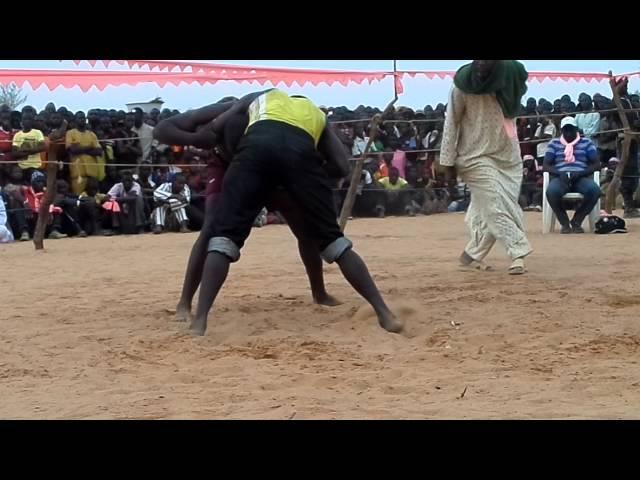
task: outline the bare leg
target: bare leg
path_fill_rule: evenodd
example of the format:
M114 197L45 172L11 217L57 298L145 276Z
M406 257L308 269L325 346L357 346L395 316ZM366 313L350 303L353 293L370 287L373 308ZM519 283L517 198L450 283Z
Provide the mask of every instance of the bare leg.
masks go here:
M327 306L336 306L342 303L334 297L328 294L325 287L323 273L323 264L316 243L305 238L298 238L298 244L299 254L305 267L310 284L314 303Z
M207 255L208 234L204 227L193 246L191 252L188 262L184 280L180 299L176 308L176 321L185 322L190 319L192 302L194 296L199 286L202 276L202 274Z
M271 210L278 210L285 219L290 229L298 241L298 249L308 277L314 303L327 306L336 306L342 303L334 297L328 294L325 287L323 273L323 265L319 248L316 242L305 235L304 228L304 217L302 211L287 193L283 192L276 192L271 196L270 203Z
M194 335L202 336L206 332L208 315L211 308L220 289L224 283L228 274L230 262L229 258L222 254L215 252L209 252L207 256L202 274L202 279L196 312L189 328Z
M340 256L337 262L345 278L351 285L373 308L377 315L380 325L386 330L393 333L399 333L403 328L403 323L393 315L385 303L374 281L370 275L365 263L356 252L350 249Z

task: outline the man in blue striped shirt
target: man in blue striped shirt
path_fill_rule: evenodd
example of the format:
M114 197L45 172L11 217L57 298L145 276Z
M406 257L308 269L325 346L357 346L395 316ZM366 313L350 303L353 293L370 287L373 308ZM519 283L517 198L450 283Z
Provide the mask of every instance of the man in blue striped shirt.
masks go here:
M585 233L581 226L585 218L595 206L601 194L600 187L592 180L592 175L599 167L599 160L597 150L592 141L579 135L575 117L565 117L561 122L561 138L552 139L547 148L544 161L544 171L549 172L552 178L547 188L546 195L548 201L562 227L561 233ZM581 193L584 198L576 209L574 218L570 221L562 203L563 196L568 193Z

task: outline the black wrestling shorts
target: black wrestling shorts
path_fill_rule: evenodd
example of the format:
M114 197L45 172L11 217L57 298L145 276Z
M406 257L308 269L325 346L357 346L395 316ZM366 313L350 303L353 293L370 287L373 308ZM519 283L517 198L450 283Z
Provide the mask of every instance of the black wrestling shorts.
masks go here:
M224 177L222 192L215 209L215 217L211 223L209 238L215 240L219 238L231 240L237 248L241 249L250 233L254 220L262 208L267 205L278 186L282 186L299 207L304 219L302 225L305 236L314 239L322 252L343 236L337 222L330 181L322 165L322 159L316 149L312 138L301 129L276 121L260 121L250 127L238 146L237 152ZM337 248L340 252L347 243L345 238ZM327 261L331 261L331 257L327 255ZM333 245L329 250L335 250Z

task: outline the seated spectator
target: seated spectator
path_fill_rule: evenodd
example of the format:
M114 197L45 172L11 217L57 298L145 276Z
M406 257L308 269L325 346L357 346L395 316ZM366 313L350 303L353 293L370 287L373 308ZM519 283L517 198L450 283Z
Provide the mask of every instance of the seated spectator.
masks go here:
M23 194L23 170L15 164L10 172L9 178L3 189L3 194L9 210L8 220L14 234L14 238L19 238L20 241L28 241L30 238L26 212L24 209L26 200Z
M24 177L27 179L31 178L33 172L42 167L41 154L46 148L44 134L39 130L33 128L34 115L28 111L22 115L22 129L14 134L12 141L12 156L14 160L20 160L18 166L24 170Z
M542 172L535 159L532 155L525 155L523 159L523 179L520 198L520 206L526 211L542 211L542 200L543 178Z
M46 175L36 170L32 174L30 186L23 186L23 195L25 199L26 217L29 227L30 233L33 234L37 221L43 196L46 190ZM52 204L49 209L50 215L48 230L49 230L48 239L56 239L67 238L66 234L61 233L61 220L62 209Z
M465 212L470 204L470 196L467 185L459 179L451 190L452 192L451 197L451 202L448 206L448 212L453 213Z
M564 117L561 122L561 137L550 142L545 157L544 168L552 177L547 188L546 195L549 203L562 227L561 233L584 233L581 224L595 206L600 196L600 188L591 177L600 167L596 148L592 141L579 135L575 118L571 117ZM570 222L567 213L563 206L563 196L571 192L581 193L584 197L577 209L573 218Z
M86 177L90 176L98 178L103 175L101 171L104 171L104 163L101 168L98 159L102 157L104 153L95 133L87 129L87 124L84 112L78 112L75 116L75 128L70 130L66 134L66 138L65 142L70 161L70 176L71 190L77 195L85 190Z
M122 181L114 185L108 192L102 209L106 210L112 226L116 233L133 234L139 234L144 233L147 219L144 215L144 202L141 187L138 183L134 181L132 172L129 170L123 170L121 174Z
M413 206L415 213L421 210L426 198L425 193L425 188L428 183L428 179L424 175L424 169L422 162L408 163L407 170L407 175L405 179L408 183L409 189L409 194L410 204Z
M207 177L205 169L200 169L196 171L192 170L192 172L187 178L187 185L189 188L191 196L190 203L186 210L189 221L189 226L190 230L200 230L204 222L205 205L206 201ZM209 157L206 162L210 169L210 164L217 160Z
M440 188L436 187L436 182L431 179L425 188L425 200L422 206L421 210L423 214L428 215L441 213L445 213L448 211L449 201L449 195L446 188Z
M385 191L385 213L397 214L404 213L415 217L415 210L411 204L409 184L405 179L401 177L399 171L396 167L392 167L389 172L389 177L382 178L379 183Z
M113 166L105 166L105 179L99 182L99 192L104 194L108 193L115 184L119 182L120 177L118 173L117 167Z
M12 230L9 228L6 207L3 195L0 195L0 244L5 243L9 243L14 241Z
M188 233L188 218L186 210L190 200L190 191L185 178L182 174L178 174L172 182L162 183L154 192L154 199L157 205L153 213L154 224L153 229L153 233L158 234L162 233L164 229L168 230L170 224L173 219L179 224L179 229L181 233Z
M384 149L384 153L378 158L380 158L377 171L375 172L374 177L376 181L389 176L389 170L392 166L393 154L393 150L388 147Z
M356 197L353 209L353 215L364 217L374 215L384 217L384 192L377 186L373 180L373 176L371 172L377 170L376 160L372 158L365 163L361 176L361 180L356 193Z
M78 217L78 204L79 206L78 196L71 193L69 185L66 181L61 179L56 181L56 194L53 201L53 205L61 210L60 215L60 223L61 231L69 236L77 236L81 238L87 237L87 233L81 228Z
M102 220L103 212L102 205L106 200L106 194L99 193L99 182L93 177L88 177L86 183L85 190L80 195L78 199L78 219L81 229L88 235L96 235L103 233L102 226Z
M394 152L392 162L392 166L397 169L401 178L404 178L406 174L407 158L406 153L397 146Z
M154 192L158 185L152 180L152 170L150 161L146 160L142 162L139 168L138 173L133 175L134 180L141 186L145 209L145 217L149 217L155 208L154 197Z

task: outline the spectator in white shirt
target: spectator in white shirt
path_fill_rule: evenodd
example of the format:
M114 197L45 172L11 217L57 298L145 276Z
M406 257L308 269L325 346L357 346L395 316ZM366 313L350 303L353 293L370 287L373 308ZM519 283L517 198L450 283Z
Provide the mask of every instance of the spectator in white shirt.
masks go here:
M138 159L138 163L148 160L151 160L151 155L152 145L154 144L153 131L153 127L144 122L144 112L139 108L135 108L133 112L134 114L134 127L131 129L137 137L139 137L140 144L142 151L142 157Z
M126 170L121 172L122 181L114 185L108 192L103 206L111 215L112 227L119 233L135 234L144 232L147 220L144 214L144 203L141 186L134 181L132 171Z
M13 235L11 229L7 227L7 217L5 204L2 196L0 193L0 243L9 243L14 240Z

